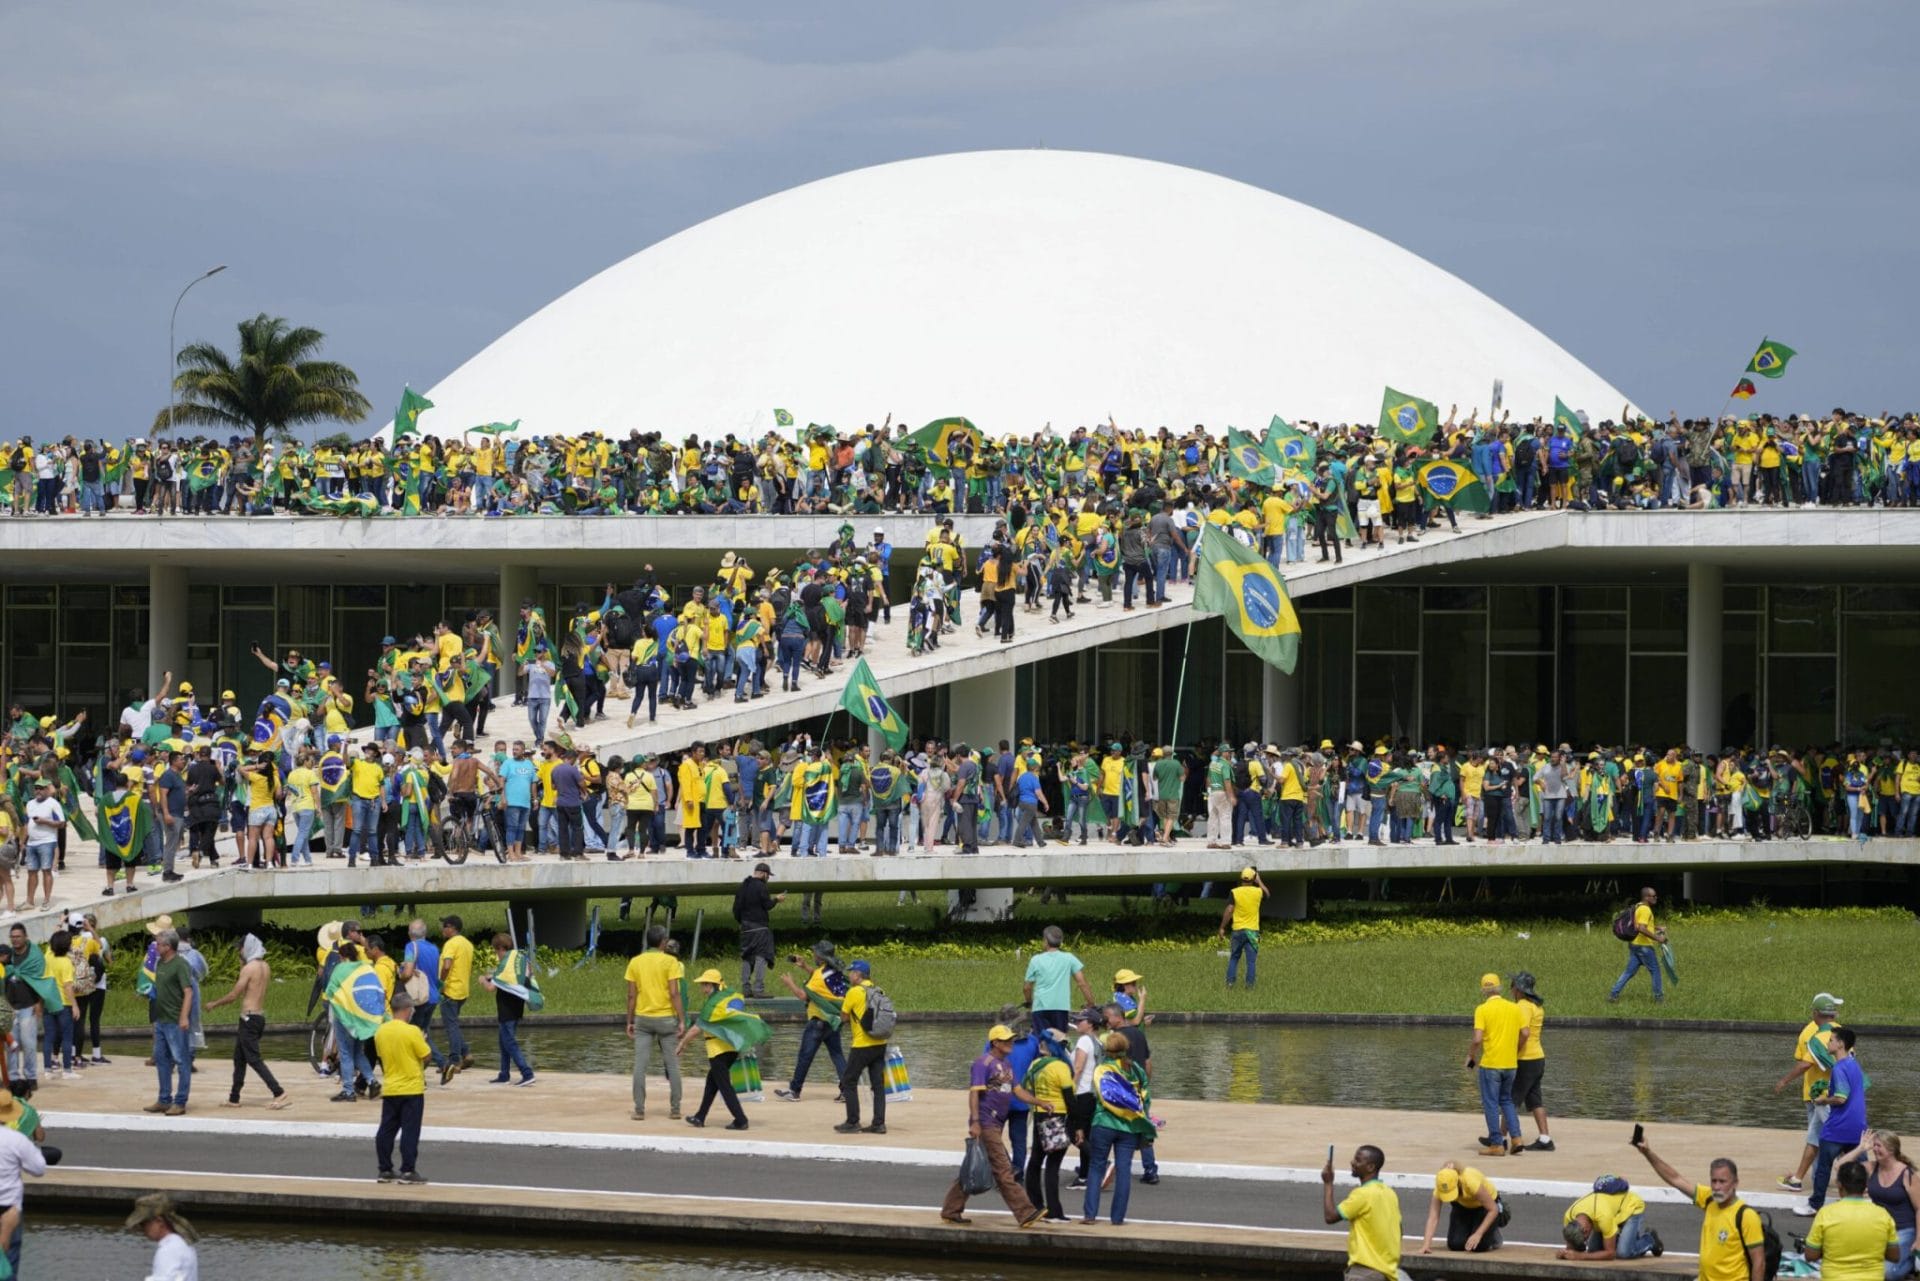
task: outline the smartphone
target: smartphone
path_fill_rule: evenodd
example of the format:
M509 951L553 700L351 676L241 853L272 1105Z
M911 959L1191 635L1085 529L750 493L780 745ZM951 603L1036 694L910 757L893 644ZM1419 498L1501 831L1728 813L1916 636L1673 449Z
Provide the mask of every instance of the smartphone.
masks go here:
M1644 1141L1644 1133L1642 1124L1636 1123L1633 1130L1630 1144L1637 1147L1641 1145Z
M1326 1163L1329 1168L1333 1165L1334 1145L1330 1143L1327 1148L1327 1152Z

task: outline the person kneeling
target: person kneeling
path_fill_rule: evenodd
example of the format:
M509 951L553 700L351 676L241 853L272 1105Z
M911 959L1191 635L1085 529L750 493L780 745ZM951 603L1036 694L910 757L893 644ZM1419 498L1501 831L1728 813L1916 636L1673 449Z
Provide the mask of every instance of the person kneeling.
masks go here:
M1442 1204L1449 1206L1447 1249L1456 1252L1486 1252L1498 1248L1503 1242L1501 1230L1511 1218L1493 1184L1479 1170L1449 1161L1436 1173L1420 1255L1430 1254Z
M1608 1175L1595 1179L1593 1191L1573 1202L1564 1214L1563 1233L1568 1247L1557 1252L1560 1259L1585 1261L1626 1260L1649 1255L1657 1257L1665 1252L1659 1234L1645 1224L1645 1203L1623 1177Z

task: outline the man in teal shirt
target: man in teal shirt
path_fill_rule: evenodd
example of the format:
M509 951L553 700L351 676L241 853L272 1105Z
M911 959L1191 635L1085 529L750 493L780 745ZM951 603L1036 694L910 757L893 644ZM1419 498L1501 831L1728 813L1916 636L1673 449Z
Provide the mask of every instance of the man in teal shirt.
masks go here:
M1039 1035L1041 1045L1049 1050L1054 1049L1054 1038L1047 1035L1047 1029L1056 1029L1064 1036L1068 1028L1068 1013L1073 984L1077 983L1087 1006L1100 1005L1084 976L1083 965L1075 955L1063 949L1064 934L1060 927L1051 925L1043 931L1044 950L1031 958L1024 978L1023 999L1030 1011L1033 1031Z

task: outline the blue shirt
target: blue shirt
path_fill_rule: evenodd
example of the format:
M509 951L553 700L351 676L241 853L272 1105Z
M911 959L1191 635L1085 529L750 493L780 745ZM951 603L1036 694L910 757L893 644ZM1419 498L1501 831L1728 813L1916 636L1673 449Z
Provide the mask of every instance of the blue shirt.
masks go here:
M1852 1145L1857 1144L1866 1128L1866 1084L1858 1061L1850 1056L1833 1064L1828 1098L1845 1095L1845 1103L1834 1105L1821 1129L1821 1141Z
M1021 775L1015 783L1018 804L1038 804L1041 794L1041 783L1037 774L1031 771Z
M532 785L536 775L535 765L526 758L510 759L500 765L498 772L502 778L504 802L508 807L530 808L532 803Z
M555 795L556 805L563 807L577 807L583 804L583 780L580 771L571 763L561 763L554 768L549 776Z
M425 976L428 984L428 994L425 1004L436 1004L440 999L440 948L428 939L410 940L403 953L403 961L412 964L417 972Z
M735 758L740 796L751 806L758 803L756 785L760 766L756 757L742 755Z
M668 649L669 640L678 626L677 619L671 615L663 613L660 617L656 618L653 623L653 630L663 653Z

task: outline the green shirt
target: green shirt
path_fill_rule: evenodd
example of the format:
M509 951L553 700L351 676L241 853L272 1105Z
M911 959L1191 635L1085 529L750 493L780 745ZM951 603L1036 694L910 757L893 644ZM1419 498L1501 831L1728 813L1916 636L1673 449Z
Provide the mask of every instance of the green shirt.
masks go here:
M159 963L155 971L153 996L159 1021L177 1025L192 985L191 966L177 954L170 959Z
M1157 795L1162 800L1180 800L1181 777L1184 767L1180 761L1171 757L1165 757L1152 763L1151 767L1157 788Z
M1208 787L1210 792L1223 792L1232 783L1233 769L1231 763L1221 758L1216 757L1211 762L1208 769Z

